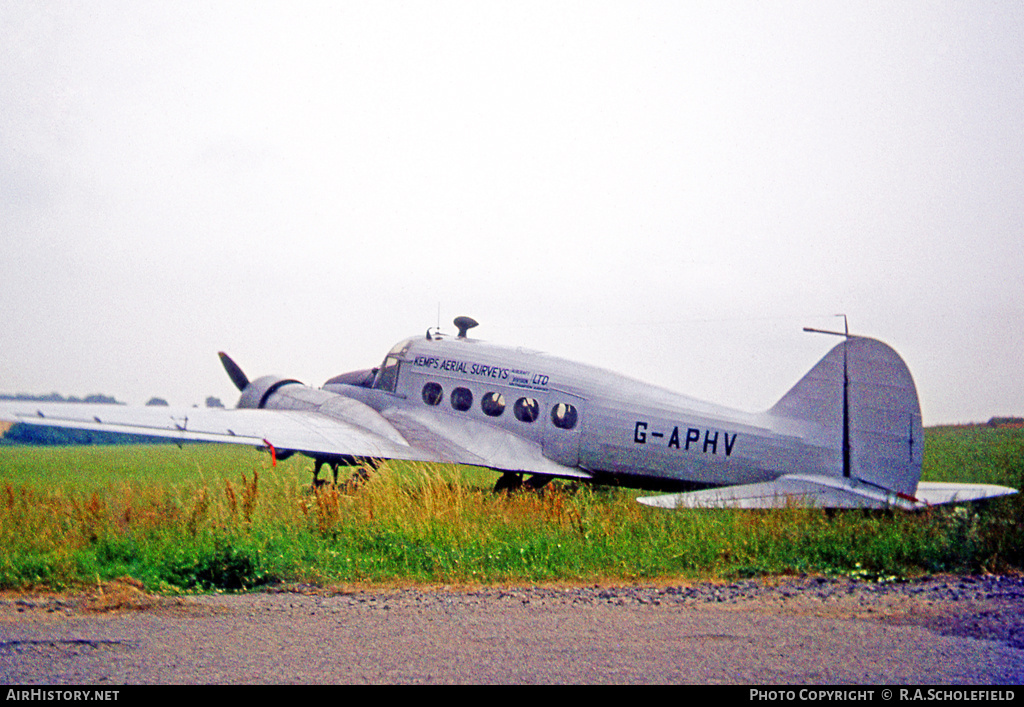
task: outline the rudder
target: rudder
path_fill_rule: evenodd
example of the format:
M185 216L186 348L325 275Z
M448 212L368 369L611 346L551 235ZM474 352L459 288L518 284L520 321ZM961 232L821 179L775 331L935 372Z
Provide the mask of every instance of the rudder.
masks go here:
M834 348L769 410L772 415L817 422L822 428L820 443L837 451L836 475L847 476L887 489L912 496L916 490L921 472L923 433L919 401L914 381L904 361L891 347L874 339L851 336Z

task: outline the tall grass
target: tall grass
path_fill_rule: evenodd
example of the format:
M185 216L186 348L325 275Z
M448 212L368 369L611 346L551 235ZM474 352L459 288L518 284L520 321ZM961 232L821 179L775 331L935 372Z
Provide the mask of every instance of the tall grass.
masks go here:
M779 511L659 510L636 505L634 492L554 482L542 493L493 494L494 472L441 465L388 463L365 482L309 489L309 461L296 456L272 468L267 456L253 450L198 445L140 447L0 448L0 587L64 587L130 576L156 591L245 589L273 582L358 583L474 583L636 581L808 572L838 573L877 579L941 571L994 571L1024 568L1024 508L1019 495L976 506L936 509L922 513L839 512L792 508ZM928 430L926 440L925 477L933 480L978 481L1024 487L1024 432L1008 430Z

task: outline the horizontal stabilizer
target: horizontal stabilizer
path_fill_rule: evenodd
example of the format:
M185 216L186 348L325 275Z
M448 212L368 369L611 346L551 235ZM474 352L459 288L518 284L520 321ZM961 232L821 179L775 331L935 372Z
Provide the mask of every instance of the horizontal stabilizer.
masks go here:
M637 498L638 502L652 507L669 508L723 508L768 509L790 507L861 508L917 510L938 504L969 501L1015 493L1014 489L998 486L943 483L924 483L919 485L917 497L913 497L852 479L811 475L794 474L784 476L769 482L732 486L683 493Z
M997 485L930 482L920 482L917 488L916 497L928 505L937 505L973 501L1002 496L1011 495L1018 493L1016 489Z

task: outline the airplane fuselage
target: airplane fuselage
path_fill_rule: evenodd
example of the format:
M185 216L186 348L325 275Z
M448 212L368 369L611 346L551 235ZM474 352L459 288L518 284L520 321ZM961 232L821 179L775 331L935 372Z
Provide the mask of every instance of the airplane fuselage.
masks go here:
M263 447L276 459L300 453L314 459L314 486L324 464L330 467L336 481L339 466L371 464L384 459L476 465L503 472L495 490L508 490L524 484L537 489L556 477L685 492L636 499L642 504L661 508L698 507L780 508L794 503L830 508L900 508L908 510L1014 494L1016 489L986 484L920 482L924 438L919 400L910 370L896 351L882 341L831 331L843 338L768 410L751 414L700 401L597 368L524 349L498 346L464 336L475 321L459 316L457 339L429 334L402 341L389 352L379 369L343 373L317 389L290 378L267 374L251 381L225 352L220 354L222 365L241 394L236 409L162 408L18 401L0 402L0 419L26 424Z
M746 413L703 402L617 374L526 349L505 347L470 339L416 338L402 341L391 350L374 377L362 386L329 381L323 389L355 398L380 411L416 407L461 424L482 424L499 428L539 445L544 456L566 471L581 470L595 480L654 488L674 488L769 481L792 470L797 463L802 471L839 464L838 441L824 437L815 425L762 413Z

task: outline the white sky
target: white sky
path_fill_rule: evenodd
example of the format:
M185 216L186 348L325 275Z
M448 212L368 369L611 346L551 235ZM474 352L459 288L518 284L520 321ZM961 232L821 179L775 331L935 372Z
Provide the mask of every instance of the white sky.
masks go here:
M701 398L749 410L767 408L837 341L801 332L802 325L839 328L846 312L853 332L884 339L902 353L917 381L926 425L1024 414L1024 5L1018 2L551 2L145 2L1 0L0 13L0 393L108 394L137 405L158 394L176 405L238 399L215 354L226 349L252 377L275 371L317 385L338 372L377 365L395 341L462 314L479 320L478 338L535 348L609 368Z

